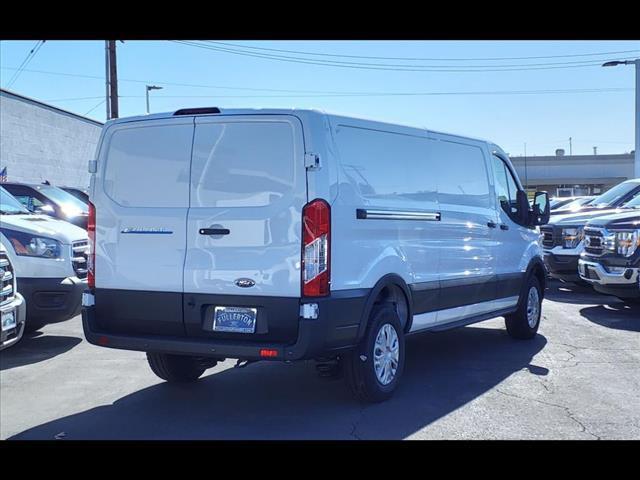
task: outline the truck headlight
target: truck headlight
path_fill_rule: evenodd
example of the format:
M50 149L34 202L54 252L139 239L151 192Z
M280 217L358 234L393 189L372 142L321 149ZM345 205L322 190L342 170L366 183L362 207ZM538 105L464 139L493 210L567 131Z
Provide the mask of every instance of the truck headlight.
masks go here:
M60 242L54 239L26 233L18 231L2 228L1 231L9 240L17 255L22 256L49 258L51 259L60 258L62 249Z
M582 240L584 236L584 232L582 227L575 227L570 228L563 228L562 231L563 248L575 248L579 245Z
M633 255L640 244L640 230L634 230L632 231L620 231L615 233L616 241L616 247L617 253L624 256L629 257Z

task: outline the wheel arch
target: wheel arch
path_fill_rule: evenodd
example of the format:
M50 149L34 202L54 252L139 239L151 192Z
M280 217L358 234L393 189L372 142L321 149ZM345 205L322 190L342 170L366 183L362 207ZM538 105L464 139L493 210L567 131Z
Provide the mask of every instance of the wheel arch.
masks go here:
M530 276L535 276L539 282L541 289L540 296L541 294L541 299L544 299L544 295L547 284L546 269L543 260L538 256L531 259L526 269L520 293L518 307L525 297L526 292L525 292Z
M408 332L411 327L413 317L412 298L411 291L403 278L396 274L387 274L380 278L368 294L361 316L357 339L358 343L363 338L369 323L369 319L374 306L381 300L396 298L398 291L403 295L406 308L406 319L400 318L401 323L405 332Z

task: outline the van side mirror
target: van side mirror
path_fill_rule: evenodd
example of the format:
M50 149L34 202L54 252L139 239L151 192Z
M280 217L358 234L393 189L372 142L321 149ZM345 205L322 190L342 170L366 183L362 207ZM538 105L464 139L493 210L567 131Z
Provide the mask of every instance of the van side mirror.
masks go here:
M527 225L529 219L529 215L530 207L526 192L522 190L518 190L516 194L517 210L517 223L521 225Z
M550 204L548 194L547 192L536 192L534 198L531 215L531 225L543 225L549 222L550 215Z

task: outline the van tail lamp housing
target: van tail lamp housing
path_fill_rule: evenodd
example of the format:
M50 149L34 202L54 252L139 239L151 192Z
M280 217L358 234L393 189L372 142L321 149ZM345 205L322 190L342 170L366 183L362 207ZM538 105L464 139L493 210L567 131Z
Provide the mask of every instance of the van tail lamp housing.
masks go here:
M260 352L260 357L267 358L274 358L278 356L278 350L274 349L261 349Z
M302 255L302 296L308 297L328 296L330 289L330 205L322 199L315 199L304 206L302 214L302 238L303 242Z
M96 231L96 214L95 205L91 202L89 202L89 211L87 229L89 240L88 272L87 276L88 286L92 291L95 287L95 261L96 239L95 235Z

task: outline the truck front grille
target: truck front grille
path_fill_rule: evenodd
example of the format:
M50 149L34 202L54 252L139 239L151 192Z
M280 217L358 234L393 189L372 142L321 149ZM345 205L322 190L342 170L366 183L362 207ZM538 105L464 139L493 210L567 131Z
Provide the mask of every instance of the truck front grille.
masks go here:
M10 302L14 299L15 293L13 290L14 282L14 273L13 268L6 253L0 251L0 306Z
M557 235L554 234L554 230L553 226L542 226L540 228L542 236L542 243L543 247L550 249L557 245L560 245L560 242L558 240Z
M73 268L78 278L86 278L88 269L87 268L87 264L89 249L88 241L78 241L72 243L72 262Z

